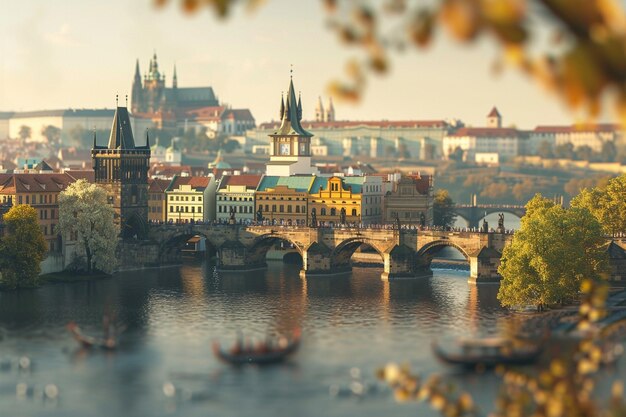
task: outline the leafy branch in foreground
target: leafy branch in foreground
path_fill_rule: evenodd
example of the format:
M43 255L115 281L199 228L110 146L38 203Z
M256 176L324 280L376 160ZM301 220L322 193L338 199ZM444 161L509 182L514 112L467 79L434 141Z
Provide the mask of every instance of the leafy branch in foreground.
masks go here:
M348 81L331 83L331 91L340 98L356 101L362 96L369 75L388 73L392 61L391 51L401 52L411 48L423 49L430 45L441 26L457 41L467 44L477 41L482 36L491 37L499 48L500 56L493 67L498 71L507 63L517 68L563 100L573 110L585 109L592 118L599 114L603 103L612 102L623 123L626 123L626 14L618 0L436 0L428 2L413 2L405 0L364 1L342 0L321 0L328 14L328 25L343 43L361 49L365 56L365 60L350 60L347 65ZM213 9L219 17L227 17L236 5L244 5L251 10L262 4L263 0L178 0L184 11L192 13L205 8ZM159 6L167 4L170 0L153 0Z
M626 404L623 398L623 385L621 381L614 382L609 400L604 404L593 398L598 370L609 360L614 360L621 351L621 345L606 344L603 333L597 331L595 324L606 315L605 305L608 289L606 284L592 280L584 280L581 286L582 299L580 304L578 329L584 337L571 352L562 352L558 357L551 360L548 366L537 374L502 368L498 369L503 378L503 387L496 400L493 412L489 415L495 417L525 416L540 417L571 417L626 416ZM423 384L420 375L411 373L410 369L393 364L389 364L379 372L379 377L389 383L393 389L396 399L400 401L424 401L447 417L467 417L479 415L479 410L474 404L471 395L465 392L457 393L454 386L438 375L430 376Z

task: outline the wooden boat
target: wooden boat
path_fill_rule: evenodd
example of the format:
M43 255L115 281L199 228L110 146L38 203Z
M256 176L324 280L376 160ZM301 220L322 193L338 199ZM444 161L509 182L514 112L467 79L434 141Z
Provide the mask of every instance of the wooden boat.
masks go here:
M462 366L468 368L481 367L494 367L498 365L525 365L530 364L536 361L542 352L543 348L542 344L528 344L516 345L511 339L495 338L484 338L480 339L461 339L457 341L457 348L455 351L451 350L446 350L435 341L432 346L435 355L443 362L452 365Z
M289 339L281 337L276 340L276 346L272 346L263 348L241 348L240 343L236 344L230 351L223 350L218 342L213 342L213 352L217 358L227 363L234 365L241 365L250 364L265 365L279 363L285 360L296 351L299 347L301 339L301 331L298 329L294 331L293 336Z
M107 350L113 350L117 348L117 342L115 337L111 336L100 338L84 335L81 331L78 325L74 322L70 322L66 327L83 348L99 348Z

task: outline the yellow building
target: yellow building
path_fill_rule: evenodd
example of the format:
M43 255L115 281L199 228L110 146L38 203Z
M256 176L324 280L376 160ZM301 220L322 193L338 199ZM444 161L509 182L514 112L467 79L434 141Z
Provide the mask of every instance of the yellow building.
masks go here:
M359 223L361 218L361 201L362 197L360 185L355 191L351 185L344 184L344 180L340 177L316 177L311 188L309 195L309 211L310 217L314 216L319 224L330 224L341 223L342 218L342 208L345 212L345 223Z
M152 222L166 222L167 206L167 201L165 192L171 182L170 180L156 179L149 179L148 198L148 219Z
M255 194L256 216L260 215L264 221L268 221L275 224L296 225L306 225L309 223L307 202L308 198L308 192L315 179L315 176L293 176L289 177L273 176L264 176L261 180Z

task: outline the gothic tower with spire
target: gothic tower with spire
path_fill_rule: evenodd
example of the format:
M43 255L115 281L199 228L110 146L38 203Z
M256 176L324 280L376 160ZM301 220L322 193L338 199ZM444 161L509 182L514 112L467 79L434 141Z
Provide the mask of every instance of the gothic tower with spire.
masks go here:
M109 203L113 206L115 213L115 221L119 228L121 236L125 238L143 238L147 230L148 212L148 173L150 157L150 147L148 135L146 132L146 145L137 147L134 140L128 111L126 107L117 107L114 117L109 141L107 146L99 146L94 132L94 140L92 152L92 159L95 176L95 182L107 191Z
M332 100L332 97L329 97L328 102L328 106L327 104L326 111L324 121L329 122L334 122L335 120L335 111Z
M309 175L318 174L318 170L311 165L311 139L313 135L301 126L302 112L301 99L296 99L295 91L292 78L291 78L286 100L281 97L280 111L281 125L276 131L269 135L270 139L270 160L266 167L266 175L273 176Z
M318 100L315 109L315 120L316 122L320 122L324 121L325 114L321 96L318 96Z

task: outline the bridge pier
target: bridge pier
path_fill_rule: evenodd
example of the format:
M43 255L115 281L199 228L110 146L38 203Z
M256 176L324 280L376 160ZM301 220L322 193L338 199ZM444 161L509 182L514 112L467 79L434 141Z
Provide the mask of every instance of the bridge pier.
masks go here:
M500 264L501 253L496 250L485 246L477 253L470 255L469 259L470 263L470 277L468 281L470 283L476 284L481 283L500 283L501 277L498 272L498 268Z
M384 270L380 277L384 281L405 278L411 278L416 277L415 258L415 252L405 245L395 245L391 250L383 254L384 266Z
M324 243L314 242L302 253L303 263L303 267L300 273L300 278L306 278L314 276L327 275L331 275L341 273L347 273L351 271L351 267L346 268L345 266L337 265L332 265L332 251Z
M228 241L221 246L218 251L218 270L227 271L237 270L242 271L259 269L263 269L267 266L265 262L251 262L251 258L248 253L248 249L245 245L238 241Z

